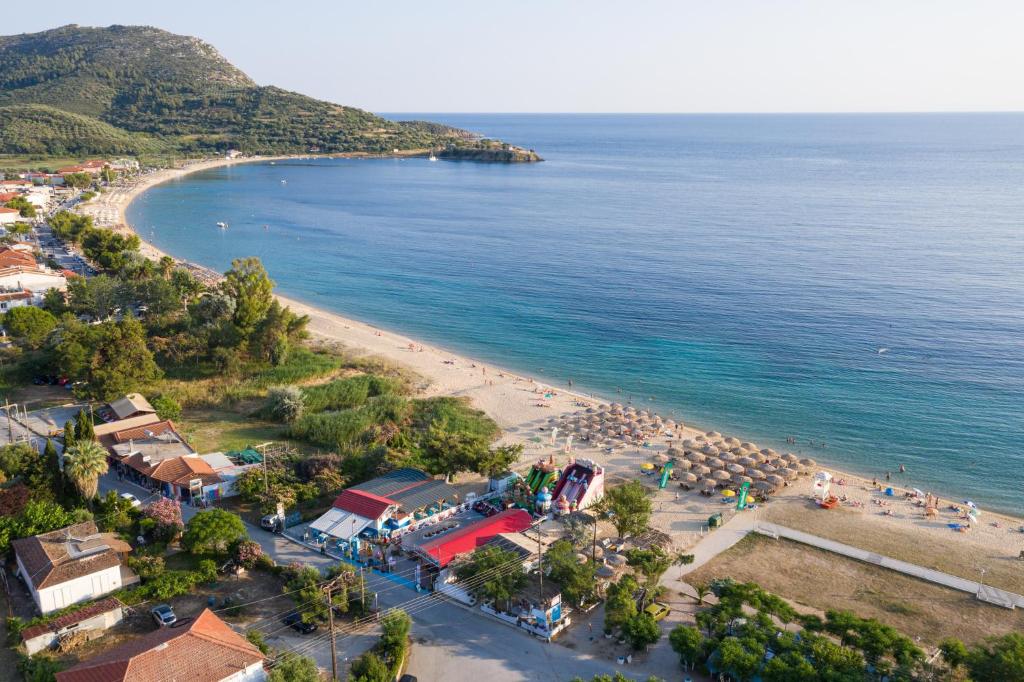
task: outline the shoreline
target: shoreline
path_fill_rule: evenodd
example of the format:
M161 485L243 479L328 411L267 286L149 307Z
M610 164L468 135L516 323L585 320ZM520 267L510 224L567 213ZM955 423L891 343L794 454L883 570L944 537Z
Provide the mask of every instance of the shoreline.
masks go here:
M502 428L501 444L521 443L525 450L515 469L521 471L557 450L563 460L562 448L549 444L548 420L572 414L586 404L611 403L617 399L568 389L488 363L341 315L277 293L276 298L297 313L310 315L309 331L313 337L331 343L337 343L356 354L363 354L409 368L424 380L423 396L445 395L469 398L474 406L488 414ZM960 498L942 494L943 523L928 523L909 515L910 524L900 524L903 529L931 537L939 544L962 545L969 553L980 551L1005 553L1022 535L1009 542L1003 526L1024 526L1024 519L1003 512L985 509L983 519L969 534L952 534L944 522L949 502L959 502ZM654 515L651 525L671 534L680 546L693 546L709 514L724 509L716 495L710 498L691 493L673 497L678 488L654 489ZM258 163L302 157L286 156L207 160L192 163L183 168L156 170L132 185L109 192L97 205L116 212L117 221L109 227L134 232L124 213L132 200L151 187L195 172L242 163ZM636 477L649 484L653 477L640 475L639 465L668 447L661 437L648 448L619 448L609 452L581 442L573 445L573 456L593 459L606 468L610 481ZM847 508L846 512L860 511L865 533L882 532L895 521L889 516L874 514L867 497L878 497L869 477L839 469L827 462L819 462L814 470L827 470L848 484L840 489L861 505ZM773 499L791 505L807 499L811 485L810 476L802 476L790 486L779 490ZM914 486L911 476L894 474L894 480L880 483L897 491L892 504L904 504L901 494ZM142 253L154 259L169 255L140 236ZM704 433L688 424L678 441ZM216 276L212 270L175 258L178 262ZM549 399L536 391L543 386L553 394ZM814 516L827 524L828 517ZM782 506L774 503L764 509Z

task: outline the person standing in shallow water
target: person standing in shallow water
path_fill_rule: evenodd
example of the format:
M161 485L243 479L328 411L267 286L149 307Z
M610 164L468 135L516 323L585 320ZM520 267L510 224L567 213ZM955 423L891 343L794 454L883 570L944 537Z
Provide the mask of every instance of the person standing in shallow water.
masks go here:
M899 466L899 471L901 474L906 472L906 470L905 465L901 463Z

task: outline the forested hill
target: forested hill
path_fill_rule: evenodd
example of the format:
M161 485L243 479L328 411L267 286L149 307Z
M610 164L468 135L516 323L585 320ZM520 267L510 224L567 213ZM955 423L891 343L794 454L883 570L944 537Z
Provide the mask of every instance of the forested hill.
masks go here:
M421 121L395 122L358 109L319 100L271 86L260 86L199 38L172 34L153 27L123 26L88 28L71 25L39 33L0 37L0 153L33 154L150 153L156 150L183 152L212 152L235 148L247 153L367 152L384 153L394 150L433 149L454 158L525 161L540 160L534 153L490 140L479 140L467 131Z

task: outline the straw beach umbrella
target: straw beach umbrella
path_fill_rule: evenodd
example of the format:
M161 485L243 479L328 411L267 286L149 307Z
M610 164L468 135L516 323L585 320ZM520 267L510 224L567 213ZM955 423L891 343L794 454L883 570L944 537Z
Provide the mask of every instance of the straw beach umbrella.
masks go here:
M777 471L777 474L786 479L791 479L796 478L799 474L799 472L793 469L789 468L782 468Z
M694 451L690 451L686 453L685 458L695 463L700 463L704 462L707 458L704 454Z
M743 474L745 470L744 466L737 463L729 463L726 468L727 471L733 474Z
M776 467L766 463L761 463L757 468L762 471L766 473L772 473L776 472Z
M670 459L668 455L664 453L658 453L652 458L659 462L663 463L667 463Z
M816 466L816 461L810 458L804 458L799 460L800 464L806 467L812 467Z
M751 485L756 489L763 491L768 492L774 491L775 487L770 483L764 480L758 480Z
M794 464L799 463L799 458L795 454L791 453L786 453L781 457L789 463Z
M756 444L748 442L744 442L739 446L745 449L752 452L759 450Z
M693 449L698 447L698 443L692 439L688 439L683 441L683 448Z
M736 446L740 445L739 439L733 436L729 436L724 439L724 442L731 446Z
M766 481L772 484L777 486L785 484L785 480L782 476L775 474L767 476Z
M727 481L731 479L731 474L726 471L722 470L712 472L712 477L720 481Z
M741 485L745 483L751 484L753 483L753 479L745 475L737 474L733 476L733 480L736 484Z
M736 460L736 455L727 451L723 451L718 454L718 458L724 462L732 462Z
M720 469L724 468L725 464L722 460L715 458L710 458L704 463L713 470Z
M715 431L709 431L705 433L705 435L708 439L712 439L721 438L722 435L719 432Z
M683 459L679 459L675 461L674 466L676 468L685 471L690 469L694 466L690 461Z
M758 480L764 480L768 474L760 470L753 468L749 468L746 470L746 474L753 479Z
M718 487L719 483L712 479L707 479L703 481L703 487L707 490L713 490Z
M687 472L682 475L682 479L687 482L691 483L695 483L700 479L697 475L691 472Z
M704 465L697 465L691 470L696 474L702 477L710 475L712 470L708 467Z

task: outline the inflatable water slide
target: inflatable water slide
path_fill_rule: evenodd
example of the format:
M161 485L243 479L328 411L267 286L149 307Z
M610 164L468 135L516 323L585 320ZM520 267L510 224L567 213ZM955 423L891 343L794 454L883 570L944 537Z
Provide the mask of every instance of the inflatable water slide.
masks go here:
M583 509L601 498L604 492L604 469L588 459L570 460L553 491L556 509L560 513L566 513L579 509Z

